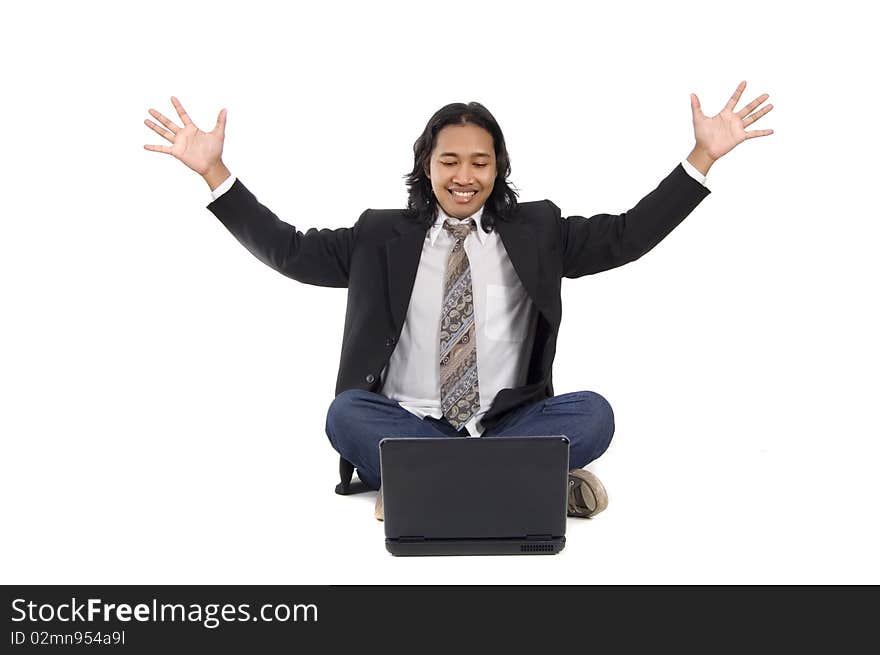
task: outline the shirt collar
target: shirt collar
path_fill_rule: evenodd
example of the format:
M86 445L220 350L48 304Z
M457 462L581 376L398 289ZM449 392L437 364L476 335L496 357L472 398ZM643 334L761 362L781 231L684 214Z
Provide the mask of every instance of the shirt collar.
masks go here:
M453 226L463 221L447 215L438 203L438 215L429 232L428 237L432 246L434 245L439 234L443 229L444 222L448 219ZM473 220L476 226L476 233L481 245L485 245L488 235L481 227L481 217L483 212L484 206L475 212L472 216L465 220Z

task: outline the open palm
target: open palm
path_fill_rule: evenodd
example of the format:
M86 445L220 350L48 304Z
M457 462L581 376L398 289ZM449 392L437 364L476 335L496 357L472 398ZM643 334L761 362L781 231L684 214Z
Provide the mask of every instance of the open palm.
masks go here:
M221 161L224 140L225 136L226 110L222 109L219 113L217 123L211 132L204 132L193 123L177 98L171 97L172 102L183 124L179 126L156 110L150 108L149 113L164 125L165 129L146 118L145 124L171 143L171 146L144 145L144 149L170 154L201 175L205 175L210 169Z
M746 86L746 82L742 81L724 108L716 116L708 117L702 113L699 100L695 94L691 94L691 102L696 145L707 153L712 160L716 160L747 139L773 134L773 129L748 131L744 129L774 108L771 104L752 114L754 110L768 98L769 94L763 94L737 113L734 109Z

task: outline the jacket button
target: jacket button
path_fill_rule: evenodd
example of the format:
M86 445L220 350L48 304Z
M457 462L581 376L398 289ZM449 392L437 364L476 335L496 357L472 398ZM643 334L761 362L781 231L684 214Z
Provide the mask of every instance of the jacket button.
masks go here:
M374 375L372 374L368 374L365 379L367 383L372 384L375 380L376 379Z
M395 338L393 337L388 337L385 342L385 346L388 347L392 346L395 342Z

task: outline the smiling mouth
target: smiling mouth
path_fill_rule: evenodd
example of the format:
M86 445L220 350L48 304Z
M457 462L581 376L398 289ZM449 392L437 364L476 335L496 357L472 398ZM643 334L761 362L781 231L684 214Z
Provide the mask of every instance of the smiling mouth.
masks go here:
M456 203L463 204L467 203L476 195L476 191L461 192L457 191L449 190L452 196Z

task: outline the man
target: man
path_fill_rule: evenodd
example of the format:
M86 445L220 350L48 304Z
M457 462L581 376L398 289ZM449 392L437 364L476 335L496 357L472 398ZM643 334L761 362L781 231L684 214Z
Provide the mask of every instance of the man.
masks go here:
M748 138L772 134L772 130L744 130L773 107L754 110L768 98L766 93L738 112L733 111L747 83L742 81L722 111L712 118L703 115L696 95L690 95L696 144L686 159L632 209L624 214L564 217L551 201L519 203L507 182L511 167L503 135L493 116L479 103L447 105L434 114L414 146L414 166L407 178L409 201L406 210L365 210L352 228L295 230L260 203L221 161L227 110L221 110L214 130L208 134L196 128L177 99L171 99L184 126L178 126L154 109L149 111L167 130L147 119L145 124L174 145L144 148L173 155L205 178L214 199L207 207L252 254L284 275L308 284L348 288L348 300L336 394L327 414L326 433L341 457L340 493L348 493L353 468L366 488L377 489L376 518L383 518L378 443L384 437L492 436L565 434L570 440L568 516L593 517L607 507L607 495L599 478L582 468L606 451L614 431L614 416L608 401L590 390L554 396L551 373L561 316L560 280L596 273L636 260L656 245L708 195L704 177L715 161Z

